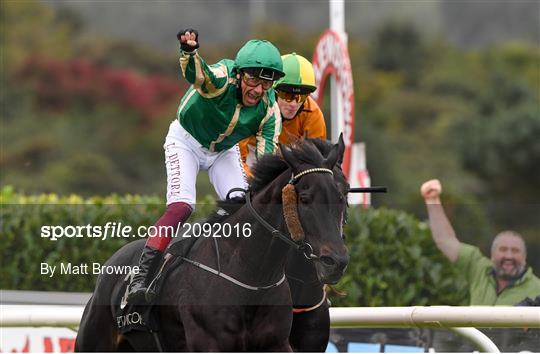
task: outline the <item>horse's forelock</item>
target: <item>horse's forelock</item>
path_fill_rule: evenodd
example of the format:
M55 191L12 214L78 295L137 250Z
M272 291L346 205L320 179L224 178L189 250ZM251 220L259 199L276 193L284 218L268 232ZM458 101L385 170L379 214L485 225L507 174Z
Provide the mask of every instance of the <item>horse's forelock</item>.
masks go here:
M311 165L314 167L323 167L324 158L321 150L310 140L304 140L295 144L295 149L293 149L293 154L297 160L301 164L306 164Z
M305 140L300 140L290 145L294 158L301 164L310 165L314 167L323 167L324 158L332 148L332 144L323 141L319 139L307 139ZM256 193L266 186L286 170L288 169L288 166L280 155L264 155L256 164L253 171L253 176L251 184L251 190Z
M328 140L323 140L318 138L312 139L306 139L312 142L325 158L327 157L334 146L334 144ZM334 166L334 176L342 188L342 192L346 193L348 186L347 180L344 174L340 162Z
M327 157L331 150L334 145L329 141L327 140L323 140L319 138L308 138L307 141L310 141L320 152L324 157Z

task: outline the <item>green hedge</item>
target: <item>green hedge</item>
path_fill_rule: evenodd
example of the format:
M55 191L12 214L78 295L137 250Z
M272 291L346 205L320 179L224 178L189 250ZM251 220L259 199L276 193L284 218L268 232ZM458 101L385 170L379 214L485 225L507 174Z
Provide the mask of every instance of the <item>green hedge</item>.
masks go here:
M41 227L47 225L65 226L70 225L104 225L109 221L131 226L135 229L140 226L151 226L161 216L165 207L164 202L160 197L135 195L96 197L85 199L76 195L61 197L54 194L45 194L30 196L15 193L11 187L4 187L0 194L1 209L0 214L1 260L2 276L0 282L0 289L68 291L92 291L95 283L95 276L91 274L85 275L59 275L59 268L53 278L41 274L41 262L58 265L62 262L70 262L74 265L84 264L103 263L117 250L125 244L139 238L110 238L103 240L88 238L59 238L55 241L41 237ZM191 218L198 218L214 209L214 201L208 197L198 202L196 211Z
M92 291L95 283L95 275L58 275L59 269L53 278L41 274L40 263L57 264L70 261L73 265L94 262L103 263L120 247L133 239L108 239L103 241L89 238L61 238L55 241L40 236L41 227L45 225L104 225L108 222L118 222L135 227L153 225L164 209L163 199L157 197L132 195L121 196L115 195L85 199L75 195L60 197L53 194L30 196L16 193L9 187L4 187L1 192L1 221L0 225L2 274L0 288L24 290ZM333 305L348 306L396 306L442 304L461 305L466 295L451 266L435 247L426 225L408 214L396 210L352 208L349 213L349 221L346 227L347 242L352 259L345 276L336 288L349 294L343 298L333 297ZM215 206L211 198L207 197L198 204L194 219L207 215Z
M347 272L336 288L346 293L346 297L333 299L333 304L339 306L386 306L439 305L466 305L467 295L465 283L450 263L435 246L428 226L411 215L401 211L382 208L376 209L366 209L358 207L349 210L348 223L345 228L346 240L350 254L350 262Z

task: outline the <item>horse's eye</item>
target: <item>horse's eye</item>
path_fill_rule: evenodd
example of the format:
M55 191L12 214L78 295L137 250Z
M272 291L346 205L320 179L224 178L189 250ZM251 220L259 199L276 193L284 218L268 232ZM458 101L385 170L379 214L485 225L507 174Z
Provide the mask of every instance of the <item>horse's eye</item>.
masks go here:
M311 199L310 195L309 195L305 193L300 193L299 198L300 202L304 204L308 204L311 203Z

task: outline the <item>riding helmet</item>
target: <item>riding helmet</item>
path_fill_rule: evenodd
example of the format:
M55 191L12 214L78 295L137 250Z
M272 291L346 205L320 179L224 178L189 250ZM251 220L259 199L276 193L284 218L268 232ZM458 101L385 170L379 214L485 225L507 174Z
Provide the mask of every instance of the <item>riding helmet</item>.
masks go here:
M276 80L284 76L282 60L279 51L270 41L253 39L247 42L238 52L235 61L236 67L241 70L245 69L249 69L251 73L260 78L268 80Z
M284 76L275 83L274 88L283 91L293 93L307 94L316 90L317 88L315 81L315 76L312 64L304 57L295 53L282 56Z

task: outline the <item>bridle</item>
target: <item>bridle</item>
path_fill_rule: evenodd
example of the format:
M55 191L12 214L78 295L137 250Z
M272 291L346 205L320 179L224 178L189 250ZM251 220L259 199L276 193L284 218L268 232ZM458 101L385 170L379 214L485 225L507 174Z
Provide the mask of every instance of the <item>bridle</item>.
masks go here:
M299 251L309 260L318 260L320 257L313 253L313 248L305 239L305 235L298 216L298 210L297 195L295 185L302 176L313 173L328 173L333 175L333 171L326 168L312 168L303 171L295 175L294 172L286 186L282 189L283 209L285 221L290 235L286 235L268 223L255 209L251 201L251 191L240 188L231 189L228 194L239 191L245 193L246 204L253 217L267 230L270 232L273 237L276 237L290 246Z

